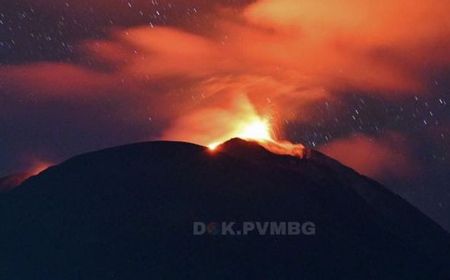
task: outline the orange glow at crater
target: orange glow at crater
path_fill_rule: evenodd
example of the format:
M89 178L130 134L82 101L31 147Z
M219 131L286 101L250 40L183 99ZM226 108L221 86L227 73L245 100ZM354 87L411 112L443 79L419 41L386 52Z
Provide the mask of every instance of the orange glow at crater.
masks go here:
M273 141L270 124L267 119L262 119L258 117L253 117L255 119L247 123L239 123L236 128L236 131L229 134L231 135L222 141L217 141L207 145L210 150L215 150L222 142L235 137L247 140L253 140L258 142L262 142Z
M206 146L211 151L217 152L220 145L225 142L233 138L240 138L244 140L256 142L272 153L299 157L303 157L305 149L303 145L291 143L287 141L280 141L275 133L275 122L269 113L261 114L256 109L254 104L244 95L229 101L229 104L224 103L215 107L197 111L182 117L175 122L170 130L167 131L162 139L191 142Z
M273 153L283 155L288 155L296 157L304 158L306 155L306 149L303 145L299 144L294 144L290 142L286 141L278 141L274 139L272 130L271 125L268 119L258 117L254 115L254 120L247 123L240 123L237 126L236 133L234 133L222 142L218 141L212 143L208 145L209 150L214 151L224 142L232 138L240 138L245 140L254 141L258 143L266 149Z
M237 137L250 140L254 140L265 141L272 140L270 129L270 126L268 121L264 119L260 120L256 120L247 124L245 124L242 128L241 132L237 134Z
M31 176L34 176L39 174L53 165L53 164L47 161L35 161L31 169L28 171Z

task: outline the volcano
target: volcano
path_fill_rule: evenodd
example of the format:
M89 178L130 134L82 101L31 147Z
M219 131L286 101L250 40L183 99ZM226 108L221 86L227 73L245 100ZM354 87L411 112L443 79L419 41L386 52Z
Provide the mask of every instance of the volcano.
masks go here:
M0 196L1 279L450 279L450 235L411 205L375 181L314 150L308 150L303 157L273 154L255 142L233 139L212 150L202 146L179 142L148 142L122 146L76 156L29 179L11 191ZM221 234L220 227L224 222L231 222L238 226L247 223L279 223L292 221L314 223L314 234L263 234L255 229L247 234ZM204 224L206 229L200 234L195 233L195 224Z

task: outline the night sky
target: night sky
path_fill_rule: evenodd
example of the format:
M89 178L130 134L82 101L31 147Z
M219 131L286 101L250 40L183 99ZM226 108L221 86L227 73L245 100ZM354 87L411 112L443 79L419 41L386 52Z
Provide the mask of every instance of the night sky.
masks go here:
M450 8L449 0L412 1L326 0L262 0L258 1L154 0L33 0L0 1L0 176L32 169L45 163L54 164L77 154L117 145L159 139L188 141L204 145L223 138L240 120L255 116L269 116L277 138L303 144L327 153L359 171L382 182L391 190L405 198L450 231L450 140L450 19L447 14Z

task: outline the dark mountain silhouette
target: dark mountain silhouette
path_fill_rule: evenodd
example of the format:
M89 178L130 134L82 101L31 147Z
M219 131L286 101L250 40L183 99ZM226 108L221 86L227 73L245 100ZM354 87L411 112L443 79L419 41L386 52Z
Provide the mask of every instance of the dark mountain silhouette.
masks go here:
M0 231L0 279L269 279L449 279L450 239L445 231L401 198L385 189L382 185L315 151L308 151L308 157L303 159L272 154L256 143L233 138L213 152L204 147L181 142L156 142L133 144L80 155L30 178L18 187L0 198L0 212L2 224ZM193 234L194 221L212 222L279 221L313 222L316 226L316 235L258 235L255 231L245 236L217 235L217 224L211 224L209 233L199 236Z

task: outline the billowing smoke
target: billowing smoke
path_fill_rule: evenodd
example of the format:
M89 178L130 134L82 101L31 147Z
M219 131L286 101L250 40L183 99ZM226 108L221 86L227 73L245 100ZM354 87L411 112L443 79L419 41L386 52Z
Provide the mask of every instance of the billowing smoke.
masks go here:
M6 97L14 100L15 106L2 110L13 115L21 114L21 98L37 104L66 103L81 110L103 106L102 116L91 121L119 125L124 128L148 121L148 135L139 134L142 140L159 139L184 140L206 145L216 141L227 140L241 123L257 118L269 120L278 139L285 139L285 123L309 124L317 118L314 104L345 98L349 91L389 100L400 100L405 97L427 95L426 87L430 79L425 69L441 69L449 66L450 19L446 14L450 1L435 0L418 2L402 0L387 1L351 0L347 1L327 0L261 0L228 8L224 2L208 5L201 1L178 1L173 4L185 7L194 6L204 9L205 13L192 27L181 20L175 19L164 27L157 27L153 24L125 26L113 26L107 29L107 38L78 40L75 46L75 62L54 62L44 61L23 65L5 66L0 69L0 86ZM74 4L75 11L82 11L86 8L82 0ZM97 4L108 11L116 9L99 0ZM73 110L74 118L80 116ZM136 6L148 4L136 2Z

